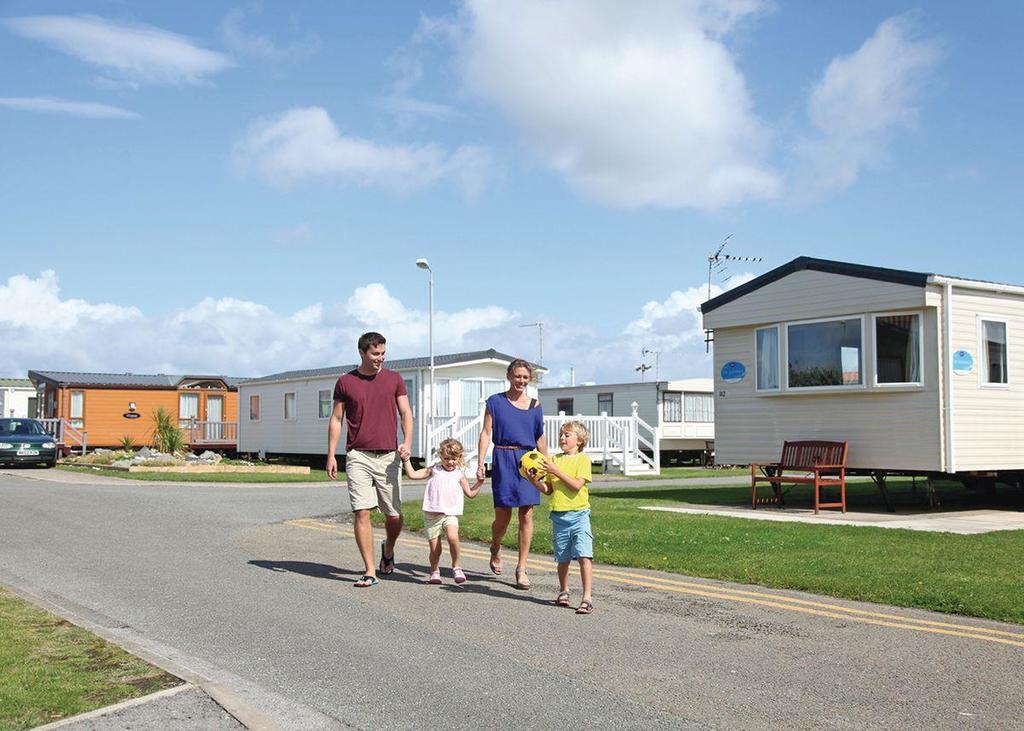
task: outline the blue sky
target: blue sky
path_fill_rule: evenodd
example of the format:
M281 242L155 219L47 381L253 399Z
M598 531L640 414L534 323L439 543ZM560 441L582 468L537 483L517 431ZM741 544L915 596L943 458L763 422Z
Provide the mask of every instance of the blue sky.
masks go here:
M353 361L355 335L369 328L386 332L392 357L426 354L426 277L413 260L429 257L436 280L435 342L438 353L491 347L536 358L538 333L519 324L545 322L545 363L559 382L574 365L578 380L633 380L642 347L660 351L661 377L711 375L695 309L704 296L706 254L731 233L731 252L764 257L764 263L731 267L725 287L803 255L1024 284L1016 239L1021 228L1020 42L1024 8L1020 3L768 2L749 0L632 3L616 2L361 4L46 2L0 2L0 375L18 375L28 368L251 374Z

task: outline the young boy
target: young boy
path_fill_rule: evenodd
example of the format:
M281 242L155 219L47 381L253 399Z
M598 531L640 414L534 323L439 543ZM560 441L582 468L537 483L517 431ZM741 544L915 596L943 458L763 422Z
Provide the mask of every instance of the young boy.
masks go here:
M581 452L589 437L589 432L580 421L571 421L563 424L559 432L559 443L562 453L545 460L547 477L533 481L539 490L550 497L550 513L553 529L553 544L560 588L554 604L566 607L571 606L567 582L571 560L578 559L583 587L583 597L576 614L591 614L594 609L592 598L592 569L593 547L588 486L593 481L590 457Z

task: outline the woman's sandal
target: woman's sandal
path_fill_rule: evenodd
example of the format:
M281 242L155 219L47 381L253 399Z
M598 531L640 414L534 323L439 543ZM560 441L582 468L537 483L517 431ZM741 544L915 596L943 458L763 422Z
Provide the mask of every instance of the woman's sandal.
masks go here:
M366 588L375 586L379 584L379 581L376 576L364 575L352 585L357 588Z
M490 553L491 557L489 562L489 566L492 573L496 575L502 574L501 559L499 555L500 551L500 545L497 548L492 545L490 548Z
M589 614L593 613L594 609L594 604L590 601L583 601L580 605L576 610L576 614Z
M569 592L560 592L556 597L554 601L554 605L561 607L570 607L570 596Z
M515 578L516 576L515 588L522 590L528 590L532 586L526 573L526 569L517 567L515 570Z

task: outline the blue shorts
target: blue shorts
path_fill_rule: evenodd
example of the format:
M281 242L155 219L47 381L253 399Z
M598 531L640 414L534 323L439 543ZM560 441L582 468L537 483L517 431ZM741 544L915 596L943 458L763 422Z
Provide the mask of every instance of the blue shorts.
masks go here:
M553 526L553 545L555 561L559 563L567 563L579 558L593 558L593 540L589 509L571 511L551 512L550 516Z

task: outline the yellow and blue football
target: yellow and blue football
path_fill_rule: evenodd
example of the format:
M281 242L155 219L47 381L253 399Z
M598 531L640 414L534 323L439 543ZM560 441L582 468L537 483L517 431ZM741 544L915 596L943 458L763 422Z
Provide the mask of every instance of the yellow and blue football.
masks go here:
M538 450L531 450L523 455L520 460L520 474L527 479L543 479L546 475L546 469L544 463L544 457Z

